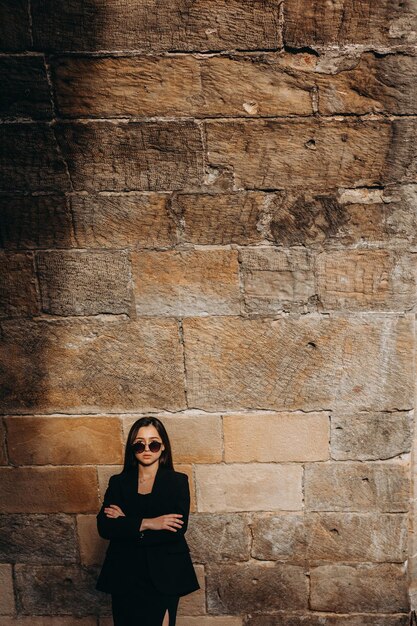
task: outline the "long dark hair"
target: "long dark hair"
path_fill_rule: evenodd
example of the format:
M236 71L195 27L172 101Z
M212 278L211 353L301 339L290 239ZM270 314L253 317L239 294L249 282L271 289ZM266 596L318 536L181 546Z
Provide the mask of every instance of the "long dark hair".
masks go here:
M159 466L163 469L174 469L172 458L171 446L167 432L162 422L157 418L153 416L143 417L135 421L131 427L127 439L125 449L123 473L138 468L138 462L132 449L131 445L134 441L140 428L146 426L154 426L162 440L163 444L165 448L162 453L159 459Z

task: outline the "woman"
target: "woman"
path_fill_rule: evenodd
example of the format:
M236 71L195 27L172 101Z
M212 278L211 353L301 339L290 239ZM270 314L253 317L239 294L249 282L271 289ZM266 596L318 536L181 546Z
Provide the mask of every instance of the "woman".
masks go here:
M190 495L187 474L174 471L170 444L167 432L161 421L154 417L143 417L136 421L130 429L125 450L124 467L121 473L111 476L101 509L97 516L97 526L100 536L110 541L102 568L95 588L111 594L114 626L175 626L179 597L190 593L200 588L191 559L188 546L184 535L187 529L190 503Z

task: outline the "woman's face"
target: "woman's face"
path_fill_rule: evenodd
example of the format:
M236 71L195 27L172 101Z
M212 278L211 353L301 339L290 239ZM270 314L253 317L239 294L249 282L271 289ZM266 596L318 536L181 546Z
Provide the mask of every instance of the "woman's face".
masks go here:
M133 442L134 443L141 441L147 444L144 451L140 453L135 453L135 456L139 463L145 466L150 466L155 463L159 463L159 460L165 447L162 443L162 440L158 432L154 426L150 425L146 426L142 426L139 430ZM149 443L154 440L159 441L162 445L159 451L154 453L149 448Z

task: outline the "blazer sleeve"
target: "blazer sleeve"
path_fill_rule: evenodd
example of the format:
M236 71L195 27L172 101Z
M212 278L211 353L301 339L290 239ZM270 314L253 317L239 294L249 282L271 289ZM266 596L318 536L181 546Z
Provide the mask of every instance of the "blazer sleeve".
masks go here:
M115 504L119 506L123 509L123 503L117 481L117 475L110 477L107 489L105 493L103 503L99 512L96 517L97 521L97 529L100 536L105 539L130 540L139 538L140 528L143 518L136 516L123 516L115 518L109 518L104 512L104 508L111 504Z
M178 472L176 475L176 479L171 486L171 497L170 499L173 504L168 513L175 513L182 514L183 524L181 528L176 529L176 532L168 530L154 530L148 529L143 532L143 537L141 541L144 545L156 545L167 544L177 542L180 538L184 536L188 526L188 522L190 506L190 493L188 477L186 474Z

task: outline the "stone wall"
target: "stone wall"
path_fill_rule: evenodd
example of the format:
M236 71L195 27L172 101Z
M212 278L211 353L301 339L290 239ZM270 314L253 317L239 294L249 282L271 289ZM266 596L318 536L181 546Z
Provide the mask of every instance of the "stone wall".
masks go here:
M409 609L417 605L417 545L413 532L417 492L413 492L413 413L414 405L417 212L416 129L417 24L413 0L13 0L0 0L1 29L0 220L1 389L0 490L0 623L4 626L107 626L111 625L109 597L93 589L107 543L97 536L95 519L109 476L120 471L125 438L132 422L145 413L162 418L172 438L176 468L190 475L193 510L187 535L202 589L181 600L179 626L405 626Z

